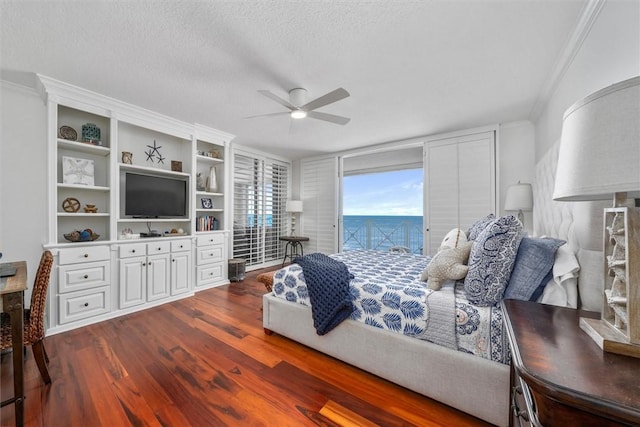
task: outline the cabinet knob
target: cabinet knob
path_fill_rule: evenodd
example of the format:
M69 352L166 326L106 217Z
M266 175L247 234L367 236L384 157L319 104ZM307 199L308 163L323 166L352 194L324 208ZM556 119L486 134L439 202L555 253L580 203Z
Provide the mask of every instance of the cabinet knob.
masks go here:
M163 249L160 247L158 247L158 251L161 251Z
M83 305L84 307L88 307L89 305L88 301L87 303L86 301Z
M89 276L88 275L84 275L83 277L84 279L88 279Z
M180 245L179 248L183 248L183 245Z
M85 253L84 256L84 258L88 258L89 255Z
M133 249L132 248L131 253L135 253L136 251L137 250Z
M143 261L142 266L146 266L146 262L145 264Z
M175 262L175 258L171 260L173 261L171 262Z

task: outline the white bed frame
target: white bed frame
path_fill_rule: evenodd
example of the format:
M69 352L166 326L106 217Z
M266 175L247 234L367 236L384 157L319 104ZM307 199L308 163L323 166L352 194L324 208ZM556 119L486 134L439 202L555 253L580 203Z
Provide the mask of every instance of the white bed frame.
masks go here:
M263 297L263 327L400 385L498 426L508 426L510 414L509 366L412 338L369 326L353 320L346 320L324 337L317 335L313 325L310 309L297 303L291 303L268 294ZM594 309L601 306L602 284L598 274L602 275L602 252L601 221L594 234L591 218L599 212L602 219L601 206L582 203L561 203L551 201L559 143L556 143L536 166L536 183L534 187L534 234L557 237L566 240L577 256L581 265L579 288L583 308Z

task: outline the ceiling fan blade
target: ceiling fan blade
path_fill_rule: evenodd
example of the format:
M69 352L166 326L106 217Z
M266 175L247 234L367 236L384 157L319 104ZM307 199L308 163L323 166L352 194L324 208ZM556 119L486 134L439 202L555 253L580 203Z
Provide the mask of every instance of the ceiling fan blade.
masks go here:
M308 111L306 116L312 118L322 120L341 125L346 125L350 120L350 118L345 117L331 114L313 111Z
M285 115L289 115L292 113L288 112L278 112L276 113L272 113L257 115L244 117L245 119L262 117L271 116Z
M336 102L350 96L349 92L342 88L339 88L322 96L300 107L302 109L308 112L329 104Z
M265 96L282 105L290 109L291 110L296 109L296 107L286 100L278 96L267 90L258 90L258 92Z

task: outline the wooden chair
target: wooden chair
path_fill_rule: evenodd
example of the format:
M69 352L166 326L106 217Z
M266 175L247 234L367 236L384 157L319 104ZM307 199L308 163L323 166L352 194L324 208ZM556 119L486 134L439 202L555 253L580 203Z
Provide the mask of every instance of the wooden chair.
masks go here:
M43 343L44 333L44 314L48 288L50 280L50 276L53 260L53 254L49 251L45 251L42 255L36 276L32 292L30 308L24 310L24 345L31 345L35 360L43 380L47 384L51 384L51 379L48 372L47 366L49 359ZM4 350L12 347L12 336L10 319L7 313L1 313L1 336L0 349Z

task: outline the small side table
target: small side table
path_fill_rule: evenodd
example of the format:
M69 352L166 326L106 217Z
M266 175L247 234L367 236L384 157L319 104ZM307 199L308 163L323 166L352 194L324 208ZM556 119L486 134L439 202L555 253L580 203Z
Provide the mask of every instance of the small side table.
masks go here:
M288 257L292 262L295 257L304 255L303 250L302 242L309 241L309 237L295 236L280 236L279 240L287 242L285 249L285 255L282 264L283 267Z

